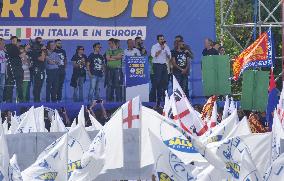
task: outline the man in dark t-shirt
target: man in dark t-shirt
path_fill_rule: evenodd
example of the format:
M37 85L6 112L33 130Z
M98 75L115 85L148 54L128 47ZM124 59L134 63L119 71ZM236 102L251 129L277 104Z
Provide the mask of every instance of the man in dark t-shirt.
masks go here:
M101 44L99 43L95 43L93 46L94 52L90 54L87 60L87 70L90 80L90 86L88 98L89 102L93 101L95 94L95 99L100 99L99 90L99 86L102 80L103 75L105 67L104 68L105 63L105 59L104 59L103 55L100 54L101 48Z
M189 96L188 93L189 93L188 88L188 77L189 69L190 61L189 63L190 58L189 58L190 56L188 52L186 52L185 44L182 40L178 42L178 44L177 49L172 51L172 58L173 70L173 74L176 78L186 95L187 97Z
M203 56L218 55L219 55L219 53L213 46L214 43L211 39L207 38L205 40L205 48L202 53Z
M62 92L65 79L66 73L65 68L66 70L67 62L67 57L66 52L62 47L62 43L60 39L57 39L56 41L55 39L56 49L53 51L58 54L60 60L59 64L58 77L58 82L57 97L57 101L59 101L59 103L62 99Z

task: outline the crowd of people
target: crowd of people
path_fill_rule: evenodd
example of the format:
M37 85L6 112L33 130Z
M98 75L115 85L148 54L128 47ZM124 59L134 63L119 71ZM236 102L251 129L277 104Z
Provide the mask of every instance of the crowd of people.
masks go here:
M101 99L102 95L100 91L100 86L105 79L104 84L106 88L106 101L111 102L121 102L125 101L124 73L125 60L127 56L149 56L150 68L151 88L149 96L150 102L157 102L158 107L162 101L163 103L164 92L167 88L173 73L188 97L188 78L190 70L190 64L193 57L193 53L190 47L184 41L183 37L179 35L175 37L173 49L171 50L163 35L158 35L156 44L152 46L151 51L148 53L141 37L136 37L135 40L129 39L125 50L122 49L119 40L112 38L108 40L108 49L105 53L101 51L102 47L100 41L93 44L93 52L87 56L83 46L77 46L76 52L71 59L73 66L73 70L70 85L74 89L73 96L73 102L84 102L84 91L83 86L88 76L90 82L90 86L88 94L88 102ZM66 70L68 61L66 52L62 46L62 42L60 39L48 41L45 46L41 37L37 37L34 41L30 40L28 44L23 45L20 39L16 36L12 36L9 43L0 37L0 63L1 67L0 80L0 102L13 102L13 90L16 86L16 100L19 102L31 102L30 90L32 86L33 102L42 102L41 97L44 81L46 81L46 102L61 102L63 98L62 93L63 87L66 77ZM202 52L203 56L225 54L225 49L218 44L209 39L205 39L205 48Z

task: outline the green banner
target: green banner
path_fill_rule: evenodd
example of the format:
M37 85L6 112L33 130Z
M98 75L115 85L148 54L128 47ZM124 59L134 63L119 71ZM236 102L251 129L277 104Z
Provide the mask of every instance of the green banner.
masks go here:
M226 95L231 94L231 82L229 78L230 78L230 59L228 55L224 56L204 56L202 59L202 74L203 86L204 94L205 96L218 95Z
M268 98L269 77L269 72L267 71L262 71L248 70L243 73L243 81L242 90L241 105L242 109L247 110L251 110L263 112L266 110Z

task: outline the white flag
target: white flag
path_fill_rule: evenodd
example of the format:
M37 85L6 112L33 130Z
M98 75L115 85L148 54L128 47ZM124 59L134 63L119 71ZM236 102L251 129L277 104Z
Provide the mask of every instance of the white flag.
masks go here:
M115 169L123 167L123 140L122 133L123 135L122 126L122 108L115 112L112 118L105 125L96 136L92 142L87 152L84 153L81 162L82 169L78 169L74 171L69 180L70 181L80 181L93 180L100 174L98 173L104 172L109 169Z
M261 177L255 166L254 161L253 163L250 153L246 150L248 149L244 149L242 153L240 165L240 171L239 180L244 181L257 181L261 180Z
M236 109L236 107L235 103L233 99L233 97L231 97L231 99L229 109L229 114L232 114Z
M20 168L19 168L17 160L17 156L14 154L12 158L10 160L9 171L8 175L9 173L9 181L23 181L21 174Z
M174 114L175 120L180 120L180 124L183 129L188 132L192 134L194 133L199 136L203 135L208 129L207 125L203 123L201 119L196 113L194 109L189 102L186 96L175 77L173 75L173 94L175 99L175 103L177 112L175 113Z
M92 124L92 126L86 128L87 131L90 131L99 130L103 128L103 126L97 121L95 117L91 115L89 111L88 112L89 116Z
M165 91L165 102L163 110L163 116L170 118L170 116L172 112L171 100L170 99L167 91Z
M65 126L62 120L62 119L59 114L57 110L55 110L54 115L53 117L52 115L52 120L50 130L50 132L64 132L68 131Z
M3 123L3 128L4 134L8 134L9 129L8 131L8 126L7 117Z
M191 172L193 171L189 169L174 153L169 150L165 144L150 131L149 132L150 136L152 145L154 158L155 162L154 170L156 175L159 178L156 180L164 180L185 181L196 180Z
M23 133L38 132L37 128L37 124L35 118L34 107L32 106L29 110L25 116L21 121L20 125L19 126L15 132L16 133Z
M248 135L252 134L251 129L250 129L248 121L246 115L233 129L228 135L226 139L232 138L238 136Z
M212 151L216 153L218 157L219 157L226 163L231 163L231 165L227 165L227 167L233 171L235 172L232 172L233 176L236 176L240 174L240 170L237 168L241 168L240 167L237 162L241 158L243 150L246 149L250 153L252 160L252 161L255 165L257 169L258 173L264 173L271 163L270 157L271 153L272 135L272 133L267 133L263 134L254 134L241 136L228 139L222 141L223 143L219 146L217 148L210 148Z
M129 101L125 104L122 107L123 128L125 129L134 128L140 128L141 123L140 122L141 115L140 110L141 112L141 106L140 97L138 96Z
M283 180L284 176L284 154L281 154L272 164L267 170L265 173L265 176L264 181L278 181Z
M229 109L230 101L228 96L227 94L225 102L222 116L222 120L227 118L229 113Z
M11 124L9 129L8 134L14 134L18 127L19 127L19 123L16 117L15 116L11 116Z
M0 122L0 180L3 181L8 181L8 177L9 159L9 153L7 143L6 137L3 129L2 122Z
M35 163L22 172L23 181L38 181L43 180L62 181L66 181L67 179L67 147L68 137L67 133L61 137L54 142L43 151L43 152L38 158Z
M76 118L75 118L72 123L71 126L71 128L75 128L76 126Z
M88 149L91 143L90 137L89 136L84 127L81 126L83 125L79 125L74 128L71 128L71 129L68 134L68 178L70 177L74 170L83 168L81 166L81 159L83 155Z
M148 133L149 129L156 136L176 155L186 164L188 164L193 161L196 162L207 162L202 156L195 148L189 140L187 140L185 136L177 130L169 125L165 122L166 118L151 109L142 106L141 135L141 167L142 167L154 164L154 159L152 154L152 150L151 141ZM169 122L173 122L170 119Z
M202 136L200 139L204 144L208 144L213 142L217 142L222 140L225 139L234 128L237 124L238 123L238 119L237 110L235 110L231 115L220 123L209 132ZM208 135L209 133L209 137Z
M78 124L83 125L81 126L85 127L85 119L84 112L85 110L84 105L82 105L80 111L78 115Z
M44 108L42 105L41 107L35 108L34 111L35 116L35 120L37 124L37 128L38 132L48 132L45 127L44 116Z
M280 143L281 139L284 139L284 130L282 126L278 115L276 111L274 113L272 129L273 140L272 141L272 161L276 160L280 155L280 151L281 145Z

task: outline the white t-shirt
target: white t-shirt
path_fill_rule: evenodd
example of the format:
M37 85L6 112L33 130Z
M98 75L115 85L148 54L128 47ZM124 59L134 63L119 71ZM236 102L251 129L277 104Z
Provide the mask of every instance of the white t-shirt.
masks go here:
M169 58L171 58L171 51L170 50L168 46L166 44L164 50L162 50L161 46L158 42L157 44L153 45L151 51L151 55L153 58L153 63L164 64L168 63L167 62L167 58L168 60L167 56L170 56ZM161 50L163 51L156 57L156 53Z
M0 50L0 64L1 68L0 66L0 72L1 74L5 74L6 73L6 69L7 59L5 55L5 52L2 50Z

